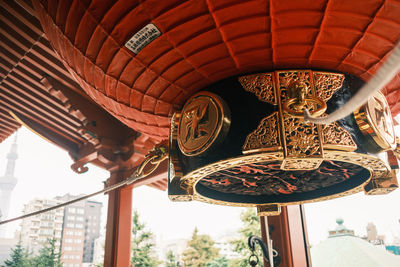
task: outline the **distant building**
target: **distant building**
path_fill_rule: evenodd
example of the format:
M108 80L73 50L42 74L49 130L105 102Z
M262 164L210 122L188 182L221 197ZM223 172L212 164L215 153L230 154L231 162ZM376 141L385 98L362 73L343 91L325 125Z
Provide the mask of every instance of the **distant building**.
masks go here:
M367 232L367 236L363 238L367 241L375 245L381 245L381 246L385 245L385 236L383 235L378 235L376 226L372 223L368 223L366 228Z
M56 210L51 211L34 216L23 219L21 223L21 241L23 246L34 253L37 253L42 246L46 243L47 239L56 238L56 245L58 249L60 245L63 227L64 207ZM48 208L61 203L59 200L39 199L37 198L24 205L23 214L25 214Z
M59 209L23 219L21 223L21 241L23 246L34 253L37 253L41 247L45 244L47 239L55 237L57 242L56 245L62 255L61 259L65 267L82 267L82 263L89 263L93 262L94 242L100 235L100 224L102 203L89 200L84 200ZM24 206L23 212L24 214L50 207L79 197L67 194L61 197L57 197L54 199L34 199Z
M188 239L172 239L174 240L169 240L161 242L159 239L157 246L159 248L158 253L158 258L162 260L166 260L166 256L169 251L172 251L175 257L176 261L182 261L182 255L183 251L187 248L187 245Z
M105 248L104 250L105 242L105 235L101 235L100 237L96 238L94 242L93 257L93 261L92 261L94 265L103 264L104 260L104 256Z
M62 261L66 267L81 267L83 260L83 252L85 236L85 201L81 201L72 204L65 207L63 219L62 240L61 245ZM63 202L71 200L77 198L68 194L62 197L57 197L57 199Z
M377 240L377 230L375 225L371 222L370 221L367 225L366 229L367 231L367 241L371 242L372 241Z
M311 248L311 258L313 267L356 267L360 266L365 267L381 266L390 267L400 267L400 256L393 255L385 250L366 241L358 237L354 236L354 231L347 229L343 224L343 219L339 219L336 221L338 225L335 230L329 232L329 236L327 240L325 240Z
M8 218L10 204L11 194L16 185L17 180L14 176L15 165L18 157L17 152L17 134L15 134L15 138L10 150L10 151L7 155L7 161L6 170L4 176L0 177L0 220L4 220L4 219ZM0 238L5 238L7 233L6 229L6 225L0 225Z
M219 254L223 257L227 258L228 259L233 259L241 257L237 252L233 251L233 246L231 245L232 241L240 239L240 235L238 234L236 230L229 230L224 233L220 235L215 238L215 247L219 249Z
M84 201L77 202L70 205L65 208L61 249L62 253L62 260L65 267L81 267L83 263L89 263L93 262L94 242L100 235L100 224L102 203L89 200L82 200ZM68 194L57 198L58 199L63 201L68 201L76 198L80 196L73 196Z
M367 224L367 239L369 242L373 240L376 240L378 236L378 232L377 232L375 224L374 224L370 222L370 223Z

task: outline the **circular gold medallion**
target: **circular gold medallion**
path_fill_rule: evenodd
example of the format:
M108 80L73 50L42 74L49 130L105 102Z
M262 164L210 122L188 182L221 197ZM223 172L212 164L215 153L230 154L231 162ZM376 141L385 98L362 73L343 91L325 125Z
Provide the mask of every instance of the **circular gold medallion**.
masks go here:
M355 112L355 118L358 125L363 134L372 138L378 147L382 150L386 150L395 148L396 144L396 139L394 130L393 121L390 110L389 106L384 95L380 91L368 100L367 104Z
M179 121L177 138L179 147L183 154L187 156L194 156L202 153L209 149L212 145L225 137L229 129L230 123L230 114L229 109L222 99L216 95L208 92L199 92L188 100L184 106Z

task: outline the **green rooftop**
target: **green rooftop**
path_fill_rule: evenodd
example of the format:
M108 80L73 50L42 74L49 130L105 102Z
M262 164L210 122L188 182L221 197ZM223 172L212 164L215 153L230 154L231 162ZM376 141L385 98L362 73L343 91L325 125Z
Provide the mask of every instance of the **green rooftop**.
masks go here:
M354 236L354 231L346 228L343 224L343 219L337 219L337 226L335 230L329 231L329 238L316 245L311 248L311 252L312 266L315 267L400 267L400 257L392 254L386 251L385 247L375 246L364 240L358 237Z

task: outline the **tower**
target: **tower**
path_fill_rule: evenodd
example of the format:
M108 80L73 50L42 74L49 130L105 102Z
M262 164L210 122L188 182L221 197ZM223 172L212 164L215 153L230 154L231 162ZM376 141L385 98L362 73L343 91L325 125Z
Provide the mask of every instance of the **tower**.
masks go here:
M366 228L367 232L367 241L371 242L372 241L376 241L378 239L377 236L377 231L376 227L373 223L369 222Z
M6 170L4 176L0 177L0 206L1 220L5 220L8 216L11 196L11 191L16 187L17 180L14 176L15 164L18 157L17 152L17 135L16 133L13 145L12 143L10 151L7 155L7 161ZM5 237L6 230L4 225L0 227L0 237Z

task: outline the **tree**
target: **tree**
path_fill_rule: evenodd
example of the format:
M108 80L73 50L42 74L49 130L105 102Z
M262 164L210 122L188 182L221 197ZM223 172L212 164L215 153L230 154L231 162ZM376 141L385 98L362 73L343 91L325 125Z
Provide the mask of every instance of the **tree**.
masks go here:
M145 231L145 224L139 221L139 215L137 211L134 211L133 217L132 238L132 251L131 266L138 267L154 267L158 266L158 259L153 255L153 248L155 245L151 241L153 234L149 231Z
M260 220L256 213L256 210L253 208L248 208L241 213L240 217L242 222L243 222L243 226L239 230L240 235L240 239L232 241L231 243L233 246L234 251L241 255L241 258L236 260L232 261L231 265L237 267L249 267L248 259L251 254L250 250L248 246L248 238L253 235L261 236L260 224ZM257 248L257 255L259 258L261 266L262 265L263 259L262 252Z
M41 267L60 267L62 266L61 261L61 252L57 251L57 246L56 248L57 241L54 235L52 238L48 238L46 243L39 251L39 255L34 258L33 260L34 266Z
M3 267L26 267L31 266L27 250L22 247L21 242L19 242L11 251L10 259L5 260L4 265L1 266Z
M218 257L219 253L219 249L214 247L214 242L209 235L198 235L198 228L195 228L192 237L192 239L188 241L187 245L188 245L187 249L183 253L183 261L185 267L205 267L208 262L212 262L214 259Z
M176 259L174 254L171 250L169 251L168 251L166 256L167 260L166 259L165 266L168 267L177 267L177 264Z
M213 261L206 264L206 267L227 267L231 266L229 260L225 257L219 257L221 258L216 259Z

